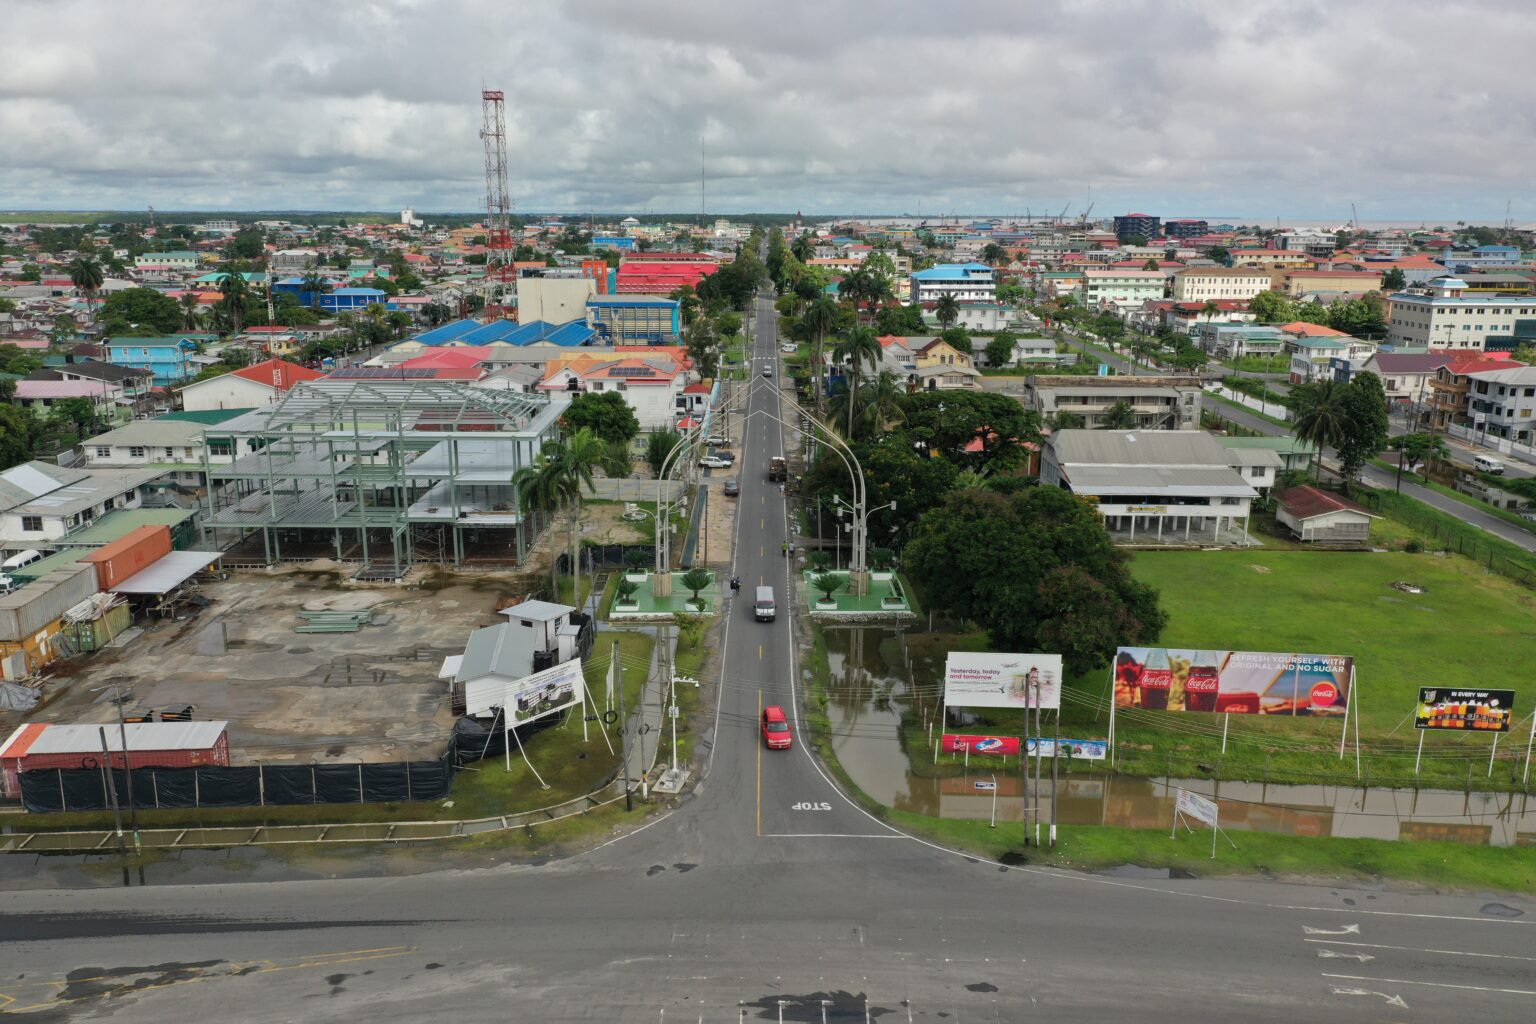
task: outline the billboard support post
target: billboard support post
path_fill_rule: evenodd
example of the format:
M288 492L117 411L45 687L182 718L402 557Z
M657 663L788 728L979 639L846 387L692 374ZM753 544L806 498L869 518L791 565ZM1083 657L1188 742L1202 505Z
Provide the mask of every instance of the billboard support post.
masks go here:
M1536 711L1533 711L1531 729L1528 738L1527 752L1522 782L1523 786L1529 783L1530 768L1533 743L1536 743Z
M1358 697L1356 691L1356 679L1354 665L1352 661L1350 676L1350 688L1347 700L1356 705L1353 717L1357 776L1357 782L1361 776L1361 760L1359 730L1359 722L1361 714L1358 704Z
M1420 773L1420 767L1425 730L1418 730L1418 741L1415 765L1415 776L1418 777Z
M1040 812L1040 777L1043 765L1043 753L1040 739L1043 735L1041 724L1041 695L1040 682L1037 677L1034 683L1033 701L1035 726L1033 732L1036 739L1036 755L1034 789L1034 833L1035 845L1038 849L1041 845ZM1030 699L1027 693L1026 700Z
M525 762L536 779L539 783L542 789L547 790L551 788L542 778L532 764L521 741L520 736L515 728L511 728L510 730L518 746L519 751ZM510 717L506 720L510 723Z
M1230 720L1230 713L1223 713L1223 727L1221 752L1224 756L1227 750L1228 731Z
M1493 735L1487 774L1491 779L1496 753L1499 734L1496 730Z
M1350 722L1351 714L1354 703L1354 675L1353 666L1351 666L1349 691L1346 697L1346 703L1344 719L1339 748L1339 760L1344 757Z
M1109 749L1109 762L1112 767L1115 763L1116 736L1115 732L1116 720L1116 708L1118 703L1115 699L1115 663L1111 662L1108 691L1109 709L1109 725L1108 729Z

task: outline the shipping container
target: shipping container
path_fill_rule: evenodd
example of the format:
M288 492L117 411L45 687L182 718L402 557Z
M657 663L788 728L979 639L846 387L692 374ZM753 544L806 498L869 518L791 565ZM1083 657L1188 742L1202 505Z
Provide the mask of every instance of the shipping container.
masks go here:
M98 769L103 763L102 737L104 732L111 768L125 768L121 735L126 734L128 759L126 768L175 768L230 765L226 721L132 723L120 727L115 723L99 725L35 723L21 726L0 747L0 785L8 798L20 795L18 772L63 769Z
M0 598L0 642L20 643L45 630L60 619L66 611L98 592L96 566L79 562L75 565L58 569Z
M79 561L92 563L96 566L98 589L108 590L149 566L172 551L171 531L166 525L139 527L120 538L82 557Z

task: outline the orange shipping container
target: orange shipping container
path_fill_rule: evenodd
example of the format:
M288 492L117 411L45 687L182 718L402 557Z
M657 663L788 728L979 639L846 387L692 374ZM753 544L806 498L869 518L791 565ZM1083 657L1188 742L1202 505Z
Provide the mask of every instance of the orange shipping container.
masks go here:
M95 563L98 585L101 590L108 590L141 571L172 551L171 531L167 525L141 527L83 557L81 561Z

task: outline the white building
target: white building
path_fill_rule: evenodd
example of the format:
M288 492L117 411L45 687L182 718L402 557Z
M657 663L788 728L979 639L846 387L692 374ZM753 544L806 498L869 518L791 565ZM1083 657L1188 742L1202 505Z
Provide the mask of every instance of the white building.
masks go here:
M325 374L285 360L270 359L250 366L188 385L179 390L183 410L190 411L256 408L274 403L300 382L321 379Z
M1144 301L1163 298L1167 277L1163 272L1155 270L1110 269L1084 270L1075 292L1078 304L1087 309L1098 309L1112 306L1123 315L1128 310L1140 307Z
M140 507L140 487L162 474L156 468L91 470L64 467L33 460L0 473L0 551L7 553L34 548L46 548L59 539L115 509Z
M990 303L995 301L995 277L993 268L981 263L972 262L960 264L942 264L912 273L910 277L910 294L912 302L920 305L935 302L943 295L949 294L961 302L983 302Z
M1338 338L1316 337L1300 337L1287 342L1287 349L1291 354L1289 379L1293 385L1335 377L1335 360L1347 361L1352 371L1360 370L1377 351L1373 343L1346 336Z
M1268 270L1244 268L1195 268L1182 271L1173 277L1172 298L1179 302L1201 302L1217 300L1247 300L1260 293L1272 289L1272 275Z
M596 296L596 280L584 277L561 278L549 277L526 277L516 280L516 289L519 321L524 324L540 321L555 325L587 320L587 302Z
M1425 292L1398 292L1387 298L1386 314L1389 341L1395 346L1445 349L1509 351L1516 347L1516 321L1536 319L1536 297L1468 292L1466 284L1459 278L1445 277L1430 282Z
M1200 431L1126 431L1073 429L1056 431L1049 439L1042 454L1040 485L1060 487L1093 501L1117 541L1246 544L1251 502L1259 496L1253 484L1233 467L1233 455L1210 435ZM1266 451L1276 464L1280 457Z
M1468 411L1473 425L1490 435L1530 446L1536 438L1536 366L1525 366L1520 368L1482 371L1468 374L1470 382Z
M591 355L567 360L551 361L551 370L536 389L539 393L555 395L618 391L634 412L642 429L650 430L675 427L680 418L693 412L695 404L685 392L688 386L688 375L683 366L666 356L646 357L602 357Z
M1041 375L1028 378L1026 385L1026 403L1047 420L1065 412L1081 417L1085 428L1099 428L1110 410L1122 402L1129 406L1138 428L1160 431L1194 431L1199 430L1203 389L1199 377L1112 376L1106 377Z

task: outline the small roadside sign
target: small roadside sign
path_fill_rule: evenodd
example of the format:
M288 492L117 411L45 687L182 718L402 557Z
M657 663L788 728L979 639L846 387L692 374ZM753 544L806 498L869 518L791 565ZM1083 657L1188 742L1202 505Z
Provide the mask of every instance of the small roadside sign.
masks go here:
M973 782L974 789L980 791L995 791L997 787L996 781L984 780L978 780Z

